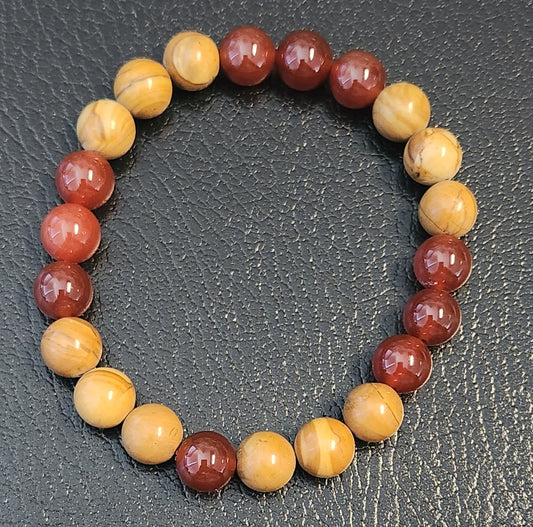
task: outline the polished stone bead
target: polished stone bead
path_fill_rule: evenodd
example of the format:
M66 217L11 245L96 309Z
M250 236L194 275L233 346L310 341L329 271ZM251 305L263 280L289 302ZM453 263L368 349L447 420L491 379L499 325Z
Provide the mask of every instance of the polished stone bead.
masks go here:
M396 335L386 339L377 347L372 360L372 368L374 376L378 382L386 384L394 389L399 393L410 393L420 388L429 379L432 369L432 358L428 348L421 340L410 335Z
M430 238L420 245L414 256L413 265L415 274L419 282L426 288L433 287L448 292L456 291L468 280L472 270L472 258L469 250L463 241L453 236L446 234L438 234Z
M296 90L305 91L314 89L323 83L328 77L332 63L332 51L326 40L316 32L305 30L291 32L281 41L276 53L276 65L278 73L284 83Z
M114 190L115 181L113 169L107 160L99 152L81 150L70 153L62 159L56 171L56 186L59 194L65 202L81 205L91 210L99 207L107 201Z
M449 293L432 288L420 290L407 301L403 314L403 323L407 333L418 338L430 346L443 344L452 338L459 328L461 321L461 312L458 303Z
M346 53L333 62L329 76L329 82L332 94L339 104L350 109L359 109L372 105L379 94L384 89L386 80L386 72L381 62L373 54L360 50L354 50Z
M358 386L351 391L346 399L343 411L344 421L356 437L366 442L380 442L392 436L399 428L402 422L404 413L402 401L396 391L388 385L380 383L365 383Z
M53 208L45 217L41 226L41 241L46 251L56 260L79 263L90 258L99 246L101 235L100 226L98 220L90 210L80 205L70 203L66 203Z
M274 66L276 51L272 41L264 31L252 26L241 26L228 33L219 46L220 62L224 74L233 82L242 86L252 86L261 83L271 72Z
M236 453L230 442L221 434L211 431L196 432L185 439L178 448L175 459L177 472L182 482L189 487L200 492L212 492L222 488L231 480L236 468Z
M64 317L78 317L87 310L93 299L93 289L91 280L87 272L77 264L61 261L50 264L43 268L34 280L33 289L34 300L37 306L44 314L53 319L58 319Z
M140 463L152 465L165 462L173 457L183 437L183 429L180 419L170 408L160 404L144 404L131 411L123 422L121 430L121 438L123 446L128 454L134 459Z
M298 432L294 443L294 447L297 459L301 467L307 472L315 477L324 478L334 477L345 471L351 463L355 454L355 444L352 432L343 422L327 417L320 417L312 420L303 425Z

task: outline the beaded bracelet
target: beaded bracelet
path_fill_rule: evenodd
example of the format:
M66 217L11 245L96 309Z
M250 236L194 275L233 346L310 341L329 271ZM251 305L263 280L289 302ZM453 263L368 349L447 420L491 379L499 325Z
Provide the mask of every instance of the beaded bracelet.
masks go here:
M404 81L385 87L386 73L376 56L361 50L350 51L334 61L329 44L314 31L296 31L286 36L276 50L266 33L250 25L233 29L218 47L209 37L193 31L181 32L172 38L165 49L162 65L148 58L133 59L120 68L114 82L115 100L105 99L92 102L83 109L77 121L77 134L83 150L66 155L56 170L56 186L65 203L52 209L42 221L41 238L44 248L55 261L44 268L35 279L33 291L37 306L47 316L56 320L45 330L40 347L45 364L59 376L81 377L74 388L74 405L81 418L94 427L109 428L122 424L121 439L126 452L139 463L160 464L175 456L177 473L184 484L199 491L210 492L224 487L236 472L245 485L259 492L275 491L291 480L297 461L305 471L321 479L338 475L348 468L356 454L354 436L366 442L381 442L397 432L403 418L403 404L399 395L417 390L429 379L433 361L427 347L445 343L457 332L462 316L456 300L449 293L463 285L470 275L473 260L461 237L471 229L478 213L474 196L466 186L453 180L462 162L462 150L455 136L442 128L429 128L430 104L422 89ZM160 404L147 404L135 407L135 388L125 373L109 367L97 367L102 355L102 343L96 328L80 318L92 302L93 292L90 277L78 264L92 257L100 242L100 224L91 211L106 202L114 190L114 173L108 161L126 154L135 140L135 118L146 119L162 114L171 102L172 83L183 90L196 91L211 85L221 69L230 80L241 86L259 85L276 67L280 79L293 90L313 90L328 79L332 94L341 105L353 109L371 106L374 125L380 134L391 141L406 142L403 159L406 172L418 183L430 186L419 203L419 220L431 237L418 248L414 257L414 273L424 288L408 300L402 316L406 333L388 338L378 345L371 362L376 381L354 387L345 400L343 422L326 416L310 420L297 433L293 447L283 436L270 431L259 431L245 438L236 452L227 438L213 431L196 432L183 440L182 422L172 410Z

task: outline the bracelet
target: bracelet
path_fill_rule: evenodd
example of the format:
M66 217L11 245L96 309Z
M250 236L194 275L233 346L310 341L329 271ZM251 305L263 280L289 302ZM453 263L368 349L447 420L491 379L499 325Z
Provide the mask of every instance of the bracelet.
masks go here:
M50 210L41 224L41 239L45 250L55 261L44 267L34 280L33 293L37 307L54 321L42 335L41 351L44 362L55 374L79 379L73 392L74 405L81 418L92 427L109 428L122 424L121 441L127 453L138 462L153 465L175 458L177 473L185 486L207 493L224 487L236 472L245 485L261 493L278 490L291 480L297 461L306 472L321 479L339 475L350 466L355 454L355 437L365 442L381 442L395 434L403 421L404 409L400 394L416 391L427 381L433 369L429 348L451 340L461 323L461 310L450 293L462 286L471 274L472 258L465 244L459 239L471 229L477 217L477 203L469 188L452 179L461 167L462 149L453 133L439 127L428 128L431 107L423 90L405 81L386 86L386 71L376 56L361 50L349 51L334 61L329 44L314 31L295 31L286 36L277 49L263 31L250 25L233 29L218 46L207 36L193 31L182 32L173 37L164 50L163 65L148 58L133 59L120 68L113 83L115 100L103 99L90 103L81 111L77 123L77 135L83 149L64 156L56 171L56 186L64 203ZM416 251L413 263L415 275L423 288L409 299L402 314L406 334L392 335L377 346L371 364L376 381L359 385L346 396L342 421L328 417L313 418L298 430L293 446L281 435L271 431L255 432L244 439L236 451L224 436L213 431L201 431L184 438L181 421L171 408L158 404L145 404L135 408L136 390L126 374L111 367L98 367L102 353L102 342L97 330L81 317L94 297L91 279L78 263L88 260L98 248L101 236L99 223L91 210L102 206L112 194L115 183L113 169L108 161L125 155L133 144L136 132L134 118L147 119L161 115L170 104L173 86L190 91L205 89L217 76L220 68L231 81L240 86L257 86L275 69L282 82L294 90L313 90L328 80L331 92L339 104L352 110L372 106L372 118L377 131L388 140L406 143L403 158L405 170L416 182L429 187L419 202L418 215L422 226L431 236Z

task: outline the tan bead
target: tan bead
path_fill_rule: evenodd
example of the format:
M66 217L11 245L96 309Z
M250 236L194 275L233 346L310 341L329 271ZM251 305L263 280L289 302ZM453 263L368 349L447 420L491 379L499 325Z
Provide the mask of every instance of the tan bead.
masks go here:
M89 371L82 376L75 386L74 395L74 405L81 418L94 427L103 428L110 428L120 424L135 406L135 390L131 381L125 374L118 370L106 367L100 367Z
M343 413L345 423L358 439L369 442L380 442L392 436L398 429L402 422L404 413L402 400L394 389L382 383L365 383L358 386L350 392L345 402Z
M299 464L307 473L320 478L328 478L338 475L348 468L355 456L355 441L352 433L346 425L338 420L326 417L320 417L307 422L299 431L295 439L294 447Z
M66 317L57 320L50 325L43 334L41 341L41 354L46 365L57 374L66 377L78 377L97 366L102 354L102 344L100 336L95 328L89 323L82 319L74 317Z
M138 58L129 61L121 67L116 76L114 83L114 94L117 101L125 107L134 117L145 119L156 117L164 112L170 103L172 95L172 82L166 69L156 61L146 58Z
M404 150L403 160L405 169L412 179L421 184L430 186L441 181L452 179L458 171L462 161L462 149L456 137L450 132L441 128L426 128L411 136Z
M114 159L122 156L132 147L136 132L134 119L128 110L116 101L109 99L100 99L89 104L83 109L78 118L77 125L77 134L82 147L86 150L97 151L107 159Z
M220 65L219 53L216 44L208 36L192 31L185 31L174 36L168 43L164 52L163 63L173 81L179 88L189 91L199 91L210 85L218 74Z
M427 127L430 117L430 104L425 94L418 86L405 82L388 85L378 96L373 105L372 114L374 125L380 134L391 141L400 142L406 141L415 133Z
M478 211L475 197L466 186L456 181L442 181L429 188L422 197L419 204L418 213L421 225L430 235L441 234L449 234L456 237L460 237L466 234L473 226L476 220Z
M269 492L277 490L284 486L291 478L295 470L296 464L296 459L294 451L290 443L279 434L268 431L263 431L252 434L243 440L237 451L237 473L245 485L254 490L261 492Z
M122 425L121 436L123 446L129 455L138 462L151 465L165 462L172 458L183 438L183 429L180 419L170 408L160 404L146 404L136 408L128 414Z

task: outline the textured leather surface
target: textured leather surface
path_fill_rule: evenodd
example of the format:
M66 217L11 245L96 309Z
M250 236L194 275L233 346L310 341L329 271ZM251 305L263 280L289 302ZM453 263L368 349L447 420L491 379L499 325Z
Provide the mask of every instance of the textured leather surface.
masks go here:
M53 0L29 2L5 0L0 3L0 137L2 312L0 367L0 525L191 525L472 526L532 524L531 275L532 224L531 207L531 2L521 0L466 2L438 0L225 2ZM52 176L62 156L78 147L74 124L81 107L95 98L112 96L112 79L119 65L131 57L145 55L160 59L167 39L182 29L199 29L219 41L230 28L245 23L260 25L278 42L290 30L309 26L330 40L336 55L356 46L376 53L387 67L390 82L406 79L425 88L433 104L432 124L451 128L461 139L465 156L458 179L471 187L481 205L478 223L466 240L476 260L472 278L456 295L464 313L461 331L450 343L434 349L434 373L425 388L405 400L406 418L397 437L373 447L360 442L355 462L341 477L322 482L298 470L287 488L270 495L257 495L235 480L219 495L204 497L181 487L171 463L151 469L131 461L120 446L118 430L100 431L83 424L71 403L74 382L56 377L41 363L39 339L48 322L35 308L30 294L33 277L48 260L39 243L39 221L58 200ZM340 416L344 397L353 386L371 379L370 358L380 340L402 330L400 316L405 300L417 290L410 264L415 249L425 237L416 219L416 207L423 189L406 178L401 165L402 148L378 137L367 112L343 111L325 89L306 94L291 92L274 77L258 88L240 89L221 78L201 93L177 93L164 116L138 125L138 138L132 152L116 163L117 189L111 203L98 212L104 238L99 252L85 267L93 277L96 296L87 318L101 331L105 348L102 362L124 370L136 384L139 402L168 403L182 418L187 433L209 428L225 433L235 446L252 431L270 428L293 440L299 426L316 415Z

